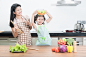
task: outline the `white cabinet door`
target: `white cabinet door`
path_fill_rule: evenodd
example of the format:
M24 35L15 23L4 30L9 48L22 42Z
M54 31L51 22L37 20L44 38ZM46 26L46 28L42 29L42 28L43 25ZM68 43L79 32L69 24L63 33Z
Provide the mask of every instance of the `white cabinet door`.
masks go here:
M85 45L86 47L86 37L83 37L83 45Z
M32 37L32 45L35 45L37 40L37 37Z
M9 43L8 38L0 38L0 45L9 45Z
M58 46L57 40L58 42L58 37L51 37L52 41L52 46Z
M9 45L16 45L17 41L16 43L17 39L18 38L9 38Z

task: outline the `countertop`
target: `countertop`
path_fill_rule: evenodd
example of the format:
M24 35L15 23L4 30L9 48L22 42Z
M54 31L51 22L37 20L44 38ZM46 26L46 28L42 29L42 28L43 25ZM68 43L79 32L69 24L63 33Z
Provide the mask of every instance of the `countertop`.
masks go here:
M64 32L49 32L50 36L53 37L86 37L86 33L79 33L67 32L68 33ZM9 36L13 37L12 32L13 31L5 31L1 33L0 32L0 37L4 37L2 36L6 37L10 37ZM30 32L32 37L37 37L37 33L35 32Z
M58 46L31 46L26 48L35 48L39 49L39 51L31 50L27 50L27 52L23 53L13 53L9 52L9 47L11 46L0 46L0 57L86 57L86 46L77 46L77 53L72 53L74 52L70 53L66 53L68 52L62 53L56 53L51 51L51 49L52 47L56 47Z

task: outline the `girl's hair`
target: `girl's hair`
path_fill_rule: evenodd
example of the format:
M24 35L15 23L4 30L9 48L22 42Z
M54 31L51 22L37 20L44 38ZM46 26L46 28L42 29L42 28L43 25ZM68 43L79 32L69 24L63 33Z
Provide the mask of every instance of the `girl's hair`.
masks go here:
M14 27L14 26L11 22L11 20L14 21L14 17L15 19L16 15L12 13L16 11L15 10L19 5L21 8L21 5L16 3L12 5L11 8L10 19L9 25L10 27Z
M34 23L36 23L37 18L40 17L44 17L44 22L46 20L44 16L45 15L38 15L38 14L34 16ZM41 23L44 24L44 23L45 22Z

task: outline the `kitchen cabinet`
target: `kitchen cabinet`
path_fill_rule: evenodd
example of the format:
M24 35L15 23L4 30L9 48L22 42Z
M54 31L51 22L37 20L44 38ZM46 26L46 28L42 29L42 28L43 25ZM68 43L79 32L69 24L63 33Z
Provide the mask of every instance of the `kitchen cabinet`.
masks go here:
M72 33L60 32L61 33L55 32L49 32L50 35L52 39L52 45L58 45L57 42L58 39L61 38L75 38L78 43L76 44L79 45L86 45L86 33ZM16 42L16 38L14 38L11 31L7 31L0 33L0 45L14 45ZM36 32L31 32L32 40L32 45L35 45L37 38L38 37Z
M58 37L51 37L52 46L59 45L57 43ZM37 37L32 37L32 45L35 45L37 40Z
M58 37L51 37L52 46L54 46L58 45L57 40L58 42Z
M15 44L17 40L17 38L9 38L8 41L9 41L9 45L15 45Z
M58 45L57 41L59 40L57 39L64 38L75 38L77 42L77 45L86 45L86 37L81 38L83 37L51 37L52 45L53 46ZM0 38L0 45L15 45L16 41L17 41L17 38ZM35 44L37 40L37 37L32 37L32 45L36 45Z
M83 45L86 45L86 37L83 37Z
M0 45L15 45L17 39L15 38L0 38Z
M9 45L9 41L7 40L10 38L0 38L0 45Z
M17 38L0 38L0 45L15 45L15 44L17 40ZM52 45L52 46L59 45L57 43L58 37L51 37ZM32 37L32 45L36 45L35 44L37 40L37 37Z
M32 37L32 45L35 45L37 40L37 37Z

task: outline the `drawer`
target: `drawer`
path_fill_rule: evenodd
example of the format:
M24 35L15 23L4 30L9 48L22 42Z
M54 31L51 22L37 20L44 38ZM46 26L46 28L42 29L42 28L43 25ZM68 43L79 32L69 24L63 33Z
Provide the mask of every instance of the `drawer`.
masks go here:
M51 37L52 41L51 39L52 43L52 46L58 46L57 40L58 42L58 37Z
M13 41L16 42L17 40L17 38L9 38L9 41Z
M9 45L16 45L17 38L9 38Z
M35 45L37 40L37 38L32 38L32 45Z
M83 41L83 38L76 38L76 41Z
M9 45L9 41L8 38L0 38L0 45Z
M83 45L83 42L77 42L77 45Z

